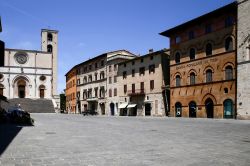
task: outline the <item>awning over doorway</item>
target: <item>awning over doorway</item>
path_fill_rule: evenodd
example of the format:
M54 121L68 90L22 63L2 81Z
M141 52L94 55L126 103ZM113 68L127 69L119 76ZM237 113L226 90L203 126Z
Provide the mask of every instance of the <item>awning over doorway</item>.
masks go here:
M129 103L124 103L120 104L118 108L120 109L121 108L126 108L128 104Z
M137 104L130 104L126 107L128 108L132 108L136 107Z
M145 100L144 103L152 103L154 101L150 100Z

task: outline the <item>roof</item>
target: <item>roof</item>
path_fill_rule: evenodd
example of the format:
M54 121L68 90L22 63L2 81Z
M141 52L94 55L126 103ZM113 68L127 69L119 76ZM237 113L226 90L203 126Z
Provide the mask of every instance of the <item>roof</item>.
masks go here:
M161 53L169 52L171 50L169 49L163 48L165 49L161 49L161 50L146 54L142 56L138 56L133 59L128 60L123 62L121 62L117 65L119 65L133 61L134 61L147 57L147 56L158 55Z
M128 52L128 53L132 54L132 53L128 51L123 49L124 50L109 51L111 52L104 53L100 55L94 57L88 60L78 64L71 68L65 75L66 76L67 76L69 72L73 70L73 69L85 64L86 64L97 59L104 57L111 53L122 51Z
M51 32L58 33L58 30L46 29L41 29L42 32L46 31L47 32Z
M159 34L163 36L170 37L171 34L175 33L175 32L183 29L188 27L189 26L197 25L200 22L209 18L215 17L221 14L222 13L229 13L233 10L237 11L237 3L236 1L227 5L217 9L213 11L198 17L189 21L172 28L167 30L160 33Z
M32 50L18 49L5 48L6 51L16 51L29 52L40 53L49 54L53 54L45 51Z

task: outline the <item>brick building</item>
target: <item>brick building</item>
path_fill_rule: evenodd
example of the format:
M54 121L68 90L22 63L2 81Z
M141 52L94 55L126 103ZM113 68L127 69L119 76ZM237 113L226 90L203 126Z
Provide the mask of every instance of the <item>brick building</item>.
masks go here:
M66 87L65 91L66 101L66 111L69 113L77 113L76 102L77 85L76 83L77 81L77 74L76 76L77 72L76 67L75 65L71 70L67 72L65 76L66 76Z
M234 118L236 115L236 61L236 31L237 9L237 4L235 2L175 27L160 33L162 35L170 38L170 115L176 117L189 117L212 118Z

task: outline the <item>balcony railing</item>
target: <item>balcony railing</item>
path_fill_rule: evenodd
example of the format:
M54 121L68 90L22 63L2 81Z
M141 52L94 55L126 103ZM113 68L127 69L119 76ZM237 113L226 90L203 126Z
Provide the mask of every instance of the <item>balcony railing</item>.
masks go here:
M133 90L128 90L127 93L129 95L145 95L145 90L143 89L135 89Z

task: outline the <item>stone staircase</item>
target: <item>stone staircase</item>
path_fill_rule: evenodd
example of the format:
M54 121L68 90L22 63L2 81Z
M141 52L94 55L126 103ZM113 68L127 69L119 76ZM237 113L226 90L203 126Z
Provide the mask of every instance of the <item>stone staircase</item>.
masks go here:
M52 100L48 99L35 99L21 98L18 98L14 99L8 99L9 103L2 102L2 107L8 110L8 107L15 106L16 104L20 104L22 109L29 112L30 113L55 113L54 104L53 106Z

